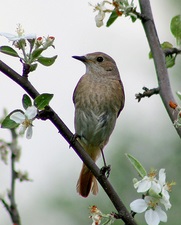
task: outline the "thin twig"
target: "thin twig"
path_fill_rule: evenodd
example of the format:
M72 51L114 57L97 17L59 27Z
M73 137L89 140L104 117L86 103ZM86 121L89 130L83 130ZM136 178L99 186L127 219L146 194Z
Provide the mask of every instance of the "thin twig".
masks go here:
M9 147L11 151L11 185L10 189L8 193L9 201L11 203L7 203L4 198L2 198L0 199L6 209L9 213L13 224L20 225L21 225L21 221L19 213L15 199L15 190L16 174L15 168L16 154L18 148L17 143L17 135L15 129L11 129L10 131L11 131L12 140L10 144L9 142Z
M11 182L11 189L9 194L10 204L10 212L11 218L14 224L19 225L21 225L21 222L19 213L16 202L15 197L15 188L16 178L15 163L16 155L15 153L17 149L17 135L15 130L11 128L12 142L10 146L11 152L11 175L12 173Z
M181 50L176 48L166 48L168 49L163 49L163 51L165 55L166 56L167 56L171 55L176 54L176 55L181 54Z
M152 95L159 94L159 88L155 88L149 89L146 87L141 88L145 91L142 93L135 94L135 96L138 101L139 102L140 102L142 98L147 97L151 97Z

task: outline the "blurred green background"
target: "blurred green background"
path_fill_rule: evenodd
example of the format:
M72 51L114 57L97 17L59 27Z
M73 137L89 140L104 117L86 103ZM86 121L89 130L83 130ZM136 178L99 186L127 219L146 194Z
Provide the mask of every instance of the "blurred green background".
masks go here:
M55 36L55 43L56 49L51 52L59 55L56 64L50 68L39 67L37 71L31 75L30 79L34 86L41 92L47 92L55 94L51 105L57 112L70 129L74 132L73 121L74 107L71 99L74 88L81 75L86 71L83 65L71 59L71 55L79 55L95 51L102 51L111 55L115 60L120 70L126 93L126 103L125 108L119 118L115 129L105 150L106 161L111 165L111 174L109 179L128 209L130 202L140 197L133 188L132 181L137 174L126 158L125 153L130 153L140 161L148 171L152 168L158 169L165 167L168 181L175 181L176 183L171 194L171 202L173 206L168 212L168 224L180 225L181 213L180 205L181 201L180 189L181 185L180 173L181 149L180 140L164 108L159 96L142 99L139 104L135 99L135 94L141 92L143 86L150 88L157 87L157 80L152 60L148 60L149 47L140 21L133 24L128 18L120 18L109 28L103 27L98 29L95 25L93 9L89 6L88 1L58 1L52 0L51 2L40 0L31 2L19 0L15 1L7 0L4 4L0 22L0 31L13 33L17 23L21 23L27 33L37 33L38 36L47 34ZM92 224L89 214L89 206L96 205L103 213L109 213L116 210L100 186L99 193L96 197L91 195L85 199L81 198L76 192L75 188L82 162L49 122L34 121L34 137L29 141L24 138L19 139L22 147L22 159L17 165L17 169L27 170L33 182L17 183L16 197L22 220L22 224L30 225L55 224L77 225L84 224ZM172 17L181 13L181 7L180 0L152 0L151 4L158 34L161 42L168 41L175 45L175 41L170 32L169 24ZM0 74L1 112L5 106L10 112L16 108L21 108L21 98L24 93L20 88L2 74ZM169 70L171 84L174 92L181 90L181 61L178 57L175 67ZM0 162L0 192L4 193L9 186L10 173L9 167ZM8 56L1 55L1 59L21 73L21 64ZM8 225L12 224L6 211L1 204L0 209L0 225ZM0 138L10 140L9 132L0 128ZM146 224L142 215L137 215L136 219L140 225ZM0 37L0 45L10 44ZM100 167L103 165L101 157L97 162ZM120 220L114 224L124 224ZM94 4L98 1L90 1ZM137 0L134 5L138 5Z

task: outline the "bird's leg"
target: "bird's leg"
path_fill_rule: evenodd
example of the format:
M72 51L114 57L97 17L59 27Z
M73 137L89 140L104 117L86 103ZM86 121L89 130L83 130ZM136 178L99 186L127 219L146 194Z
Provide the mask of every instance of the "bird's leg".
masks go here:
M102 158L103 158L104 165L101 169L101 171L100 169L101 174L106 175L107 179L109 177L111 169L111 165L107 165L106 162L105 157L103 151L103 149L101 149Z

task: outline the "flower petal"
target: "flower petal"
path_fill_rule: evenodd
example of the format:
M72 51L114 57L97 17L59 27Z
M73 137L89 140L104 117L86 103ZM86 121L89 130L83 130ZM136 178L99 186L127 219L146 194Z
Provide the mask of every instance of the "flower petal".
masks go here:
M31 139L32 137L33 131L32 126L29 126L27 129L26 133L26 137L27 139Z
M25 114L29 120L30 120L36 117L37 113L37 108L35 106L32 106L28 107L25 113Z
M151 189L157 194L159 194L161 191L161 185L158 183L154 181L152 181L151 184Z
M163 211L160 206L157 206L155 210L157 213L160 219L160 221L165 222L167 222L167 216L166 212Z
M9 33L0 32L0 35L5 37L10 41L15 40L13 39L17 37L17 35L14 35Z
M146 210L148 206L145 201L144 199L136 199L138 200L134 200L134 201L130 203L130 206L131 210L137 213L141 213L145 211Z
M172 205L171 204L169 200L170 199L166 199L162 197L162 199L160 199L160 203L162 203L165 207L166 210L170 209Z
M21 124L20 126L19 133L20 135L24 135L25 131L27 127L26 126Z
M165 169L160 169L159 172L159 182L162 184L160 185L164 185L166 182L166 176Z
M146 211L145 214L145 219L147 224L150 225L158 225L160 221L160 219L156 211L155 211L151 209L150 209Z
M26 40L27 39L36 39L36 35L34 34L22 35L18 36L20 35L16 35L8 33L0 32L0 35L5 37L10 41L17 41L22 39Z
M167 214L162 210L160 206L157 206L155 210L157 213L160 219L160 221L165 222L167 222Z
M138 193L143 193L149 190L151 186L151 181L148 179L143 179L140 183L137 190Z
M25 115L21 112L17 111L19 112L14 112L10 117L10 119L19 124L21 124L25 119Z
M95 16L96 25L97 27L101 27L103 24L104 15L103 17L102 14L99 13L99 14Z
M24 36L26 40L27 39L36 39L36 34L29 34Z

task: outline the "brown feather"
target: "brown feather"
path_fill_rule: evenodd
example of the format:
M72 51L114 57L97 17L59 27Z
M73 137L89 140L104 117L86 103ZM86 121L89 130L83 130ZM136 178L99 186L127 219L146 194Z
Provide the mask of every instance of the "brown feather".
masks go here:
M89 169L87 168L85 164L84 163L81 171L80 176L77 183L77 191L81 196L86 197L89 195L89 194L91 190L94 195L96 195L98 192L98 187L97 182L95 178Z

